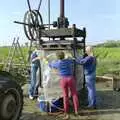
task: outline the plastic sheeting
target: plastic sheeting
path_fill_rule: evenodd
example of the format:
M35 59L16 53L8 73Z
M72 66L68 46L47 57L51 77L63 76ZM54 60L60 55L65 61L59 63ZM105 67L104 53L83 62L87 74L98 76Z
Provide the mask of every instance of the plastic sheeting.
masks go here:
M44 59L41 60L41 74L43 89L39 89L41 90L38 92L42 93L41 92L45 95L45 98L49 100L61 97L62 95L62 93L59 83L60 78L58 74L58 71L54 69L52 69L48 66L48 62L51 62L56 60L57 59L56 56L55 51L41 51L41 56L44 57L42 56L46 57L47 55L48 61L47 61ZM75 69L76 73L77 87L78 92L82 87L83 83L83 69L81 65L76 64L76 71ZM68 50L64 51L66 56L65 56L66 58L71 57L72 57L71 52L72 51L66 51Z

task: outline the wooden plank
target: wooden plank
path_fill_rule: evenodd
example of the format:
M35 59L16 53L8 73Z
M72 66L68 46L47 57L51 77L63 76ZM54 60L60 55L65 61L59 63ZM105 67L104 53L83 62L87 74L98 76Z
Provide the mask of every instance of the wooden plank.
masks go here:
M96 76L96 81L99 82L103 82L112 80L112 82L114 78L113 77L105 76Z

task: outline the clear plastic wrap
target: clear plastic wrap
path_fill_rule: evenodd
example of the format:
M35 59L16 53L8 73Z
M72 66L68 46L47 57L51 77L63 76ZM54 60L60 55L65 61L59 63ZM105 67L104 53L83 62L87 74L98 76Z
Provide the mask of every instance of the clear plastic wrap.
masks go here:
M46 99L49 99L47 100L58 98L62 96L62 91L59 84L60 76L58 75L58 71L54 69L51 69L48 64L48 63L56 60L57 59L56 56L55 51L43 51L41 52L42 56L44 56L46 58L47 56L47 60L45 59L42 59L41 62L42 79L43 91L44 94ZM76 64L76 71L75 69L76 73L77 88L78 92L82 87L83 83L83 69L81 65ZM72 57L71 52L72 51L64 51L66 56L64 57L69 58L67 57L71 58Z

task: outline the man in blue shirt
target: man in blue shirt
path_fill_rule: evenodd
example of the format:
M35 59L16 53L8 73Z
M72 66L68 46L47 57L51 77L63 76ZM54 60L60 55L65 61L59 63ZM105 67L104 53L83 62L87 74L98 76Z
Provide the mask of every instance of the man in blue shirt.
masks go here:
M83 65L85 77L86 86L88 90L88 108L96 108L96 89L95 85L96 79L96 58L94 57L92 47L88 46L87 48L86 46L86 52L87 56L83 58L78 58L77 61L79 64Z
M32 52L31 57L31 81L29 91L29 97L30 99L34 99L35 96L36 98L37 91L36 80L37 82L36 77L36 75L37 71L40 66L40 57L38 55L38 50L36 49Z

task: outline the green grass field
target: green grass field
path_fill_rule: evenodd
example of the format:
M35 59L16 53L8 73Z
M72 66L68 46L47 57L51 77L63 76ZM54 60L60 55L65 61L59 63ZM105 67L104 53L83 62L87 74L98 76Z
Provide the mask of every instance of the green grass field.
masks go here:
M97 58L97 75L112 74L119 75L120 67L120 48L118 47L114 48L116 47L105 48L107 47L97 47L94 49L94 53ZM9 48L7 47L0 47L0 62L5 61L7 59ZM26 48L22 48L22 51L24 55L25 59L27 59L28 51L28 49Z
M96 50L94 52L96 56L97 57L101 60L108 60L115 61L118 60L116 61L120 60L120 48L119 47L115 48L116 47L111 48L99 47L94 49Z
M6 60L8 56L10 48L11 47L0 47L0 62L2 62ZM25 58L27 55L28 49L26 48L22 48L22 52ZM13 49L12 50L13 52ZM16 51L16 53L17 53L17 52Z
M115 47L108 48L104 47L99 47L94 49L96 50L94 51L95 55L97 58L97 64L98 62L97 67L97 73L98 75L111 74L119 75L120 67L120 48L118 47L115 48Z
M0 47L0 62L2 62L5 58L6 60L6 58L8 55L9 48L7 47Z

